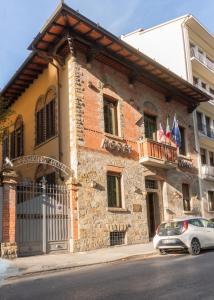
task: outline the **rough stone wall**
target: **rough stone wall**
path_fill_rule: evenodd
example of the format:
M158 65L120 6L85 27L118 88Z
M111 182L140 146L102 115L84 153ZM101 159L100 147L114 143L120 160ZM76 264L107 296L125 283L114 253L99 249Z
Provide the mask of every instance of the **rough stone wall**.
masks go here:
M81 149L79 156L80 163L78 171L78 181L81 183L78 190L80 241L77 245L77 250L81 251L109 246L110 245L109 236L109 232L115 228L121 230L127 230L127 243L130 244L146 242L148 241L147 224L146 203L145 198L141 192L135 192L135 186L143 190L143 185L144 185L142 168L138 163L131 160L122 160L110 154L108 155L102 153L89 151ZM108 204L106 187L107 185L107 177L106 179L107 168L113 166L120 167L122 171L123 199L123 206L124 210L119 211L108 210ZM140 206L139 212L133 212L133 206L137 204ZM96 182L96 186L92 188L92 182Z
M169 102L164 101L166 96L139 82L134 82L134 88L130 87L127 76L96 60L91 63L89 67L83 54L77 53L78 72L82 75L81 84L83 97L81 99L81 125L81 129L83 124L84 131L76 134L81 136L81 141L77 135L78 145L78 157L77 178L78 186L77 199L78 205L79 235L74 244L74 251L82 251L109 246L109 232L116 228L120 230L126 229L127 244L139 243L148 241L147 209L146 204L145 178L152 178L158 180L160 187L166 182L164 190L158 192L159 198L160 220L167 216L166 209L174 216L183 214L183 201L181 193L182 183L189 183L191 188L192 204L195 213L200 210L200 203L198 199L197 169L196 152L194 152L194 139L192 115L187 113L187 107L173 99ZM187 155L184 159L192 163L192 168L177 168L166 171L160 168L143 167L139 162L139 140L144 134L143 112L151 113L157 117L157 124L161 123L165 129L167 113L171 116L171 124L175 111L180 125L185 126L187 149ZM106 172L113 166L120 169L122 174L124 210L116 211L109 211L107 201L107 191ZM118 111L119 137L112 136L104 132L103 96L106 95L118 101ZM127 144L132 148L131 153L123 153L106 149L102 146L105 137L117 143ZM139 212L135 211L138 206Z

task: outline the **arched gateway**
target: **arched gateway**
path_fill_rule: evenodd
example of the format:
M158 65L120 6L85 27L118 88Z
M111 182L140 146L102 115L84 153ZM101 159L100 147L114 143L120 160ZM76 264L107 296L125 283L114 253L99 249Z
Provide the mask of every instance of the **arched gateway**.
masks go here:
M16 240L18 248L18 255L33 255L52 252L60 250L69 250L69 240L71 237L70 206L71 198L71 189L65 185L48 184L44 176L39 182L17 182L16 211ZM24 156L8 162L15 170L18 166L29 164L48 165L63 172L64 175L70 176L74 175L72 171L69 167L55 159L46 156L32 155Z

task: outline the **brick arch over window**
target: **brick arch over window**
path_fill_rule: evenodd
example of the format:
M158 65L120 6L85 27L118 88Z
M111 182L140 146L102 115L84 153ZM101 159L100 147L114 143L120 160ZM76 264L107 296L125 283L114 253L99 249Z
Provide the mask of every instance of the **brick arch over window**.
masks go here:
M48 140L56 135L56 88L52 85L47 91L45 95L46 96L40 96L37 102L35 110L36 120L36 127L35 125L36 133L36 139L35 144L38 145Z
M143 109L144 113L150 114L151 115L158 116L159 114L160 113L158 108L153 103L149 101L145 101L143 104Z
M23 119L21 115L19 115L16 120L14 126L14 130L10 135L10 157L11 159L24 155L24 126Z

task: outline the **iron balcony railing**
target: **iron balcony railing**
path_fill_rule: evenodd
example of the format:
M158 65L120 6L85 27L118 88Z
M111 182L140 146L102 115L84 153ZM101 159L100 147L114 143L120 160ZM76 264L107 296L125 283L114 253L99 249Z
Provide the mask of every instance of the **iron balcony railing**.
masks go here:
M214 71L214 62L213 62L208 58L204 55L196 50L196 49L192 47L191 50L191 57L195 57L197 59L203 64L207 67L212 71Z
M207 165L203 165L202 168L202 176L205 177L213 177L214 180L214 167L212 166Z

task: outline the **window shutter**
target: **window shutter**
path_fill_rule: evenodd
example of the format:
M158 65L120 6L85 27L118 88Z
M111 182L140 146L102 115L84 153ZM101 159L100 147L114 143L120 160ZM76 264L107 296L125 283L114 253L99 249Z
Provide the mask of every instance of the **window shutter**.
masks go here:
M10 157L11 159L15 158L15 132L13 131L10 135Z
M20 150L19 148L20 152L19 150L20 156L24 155L24 125L22 124L20 131Z

